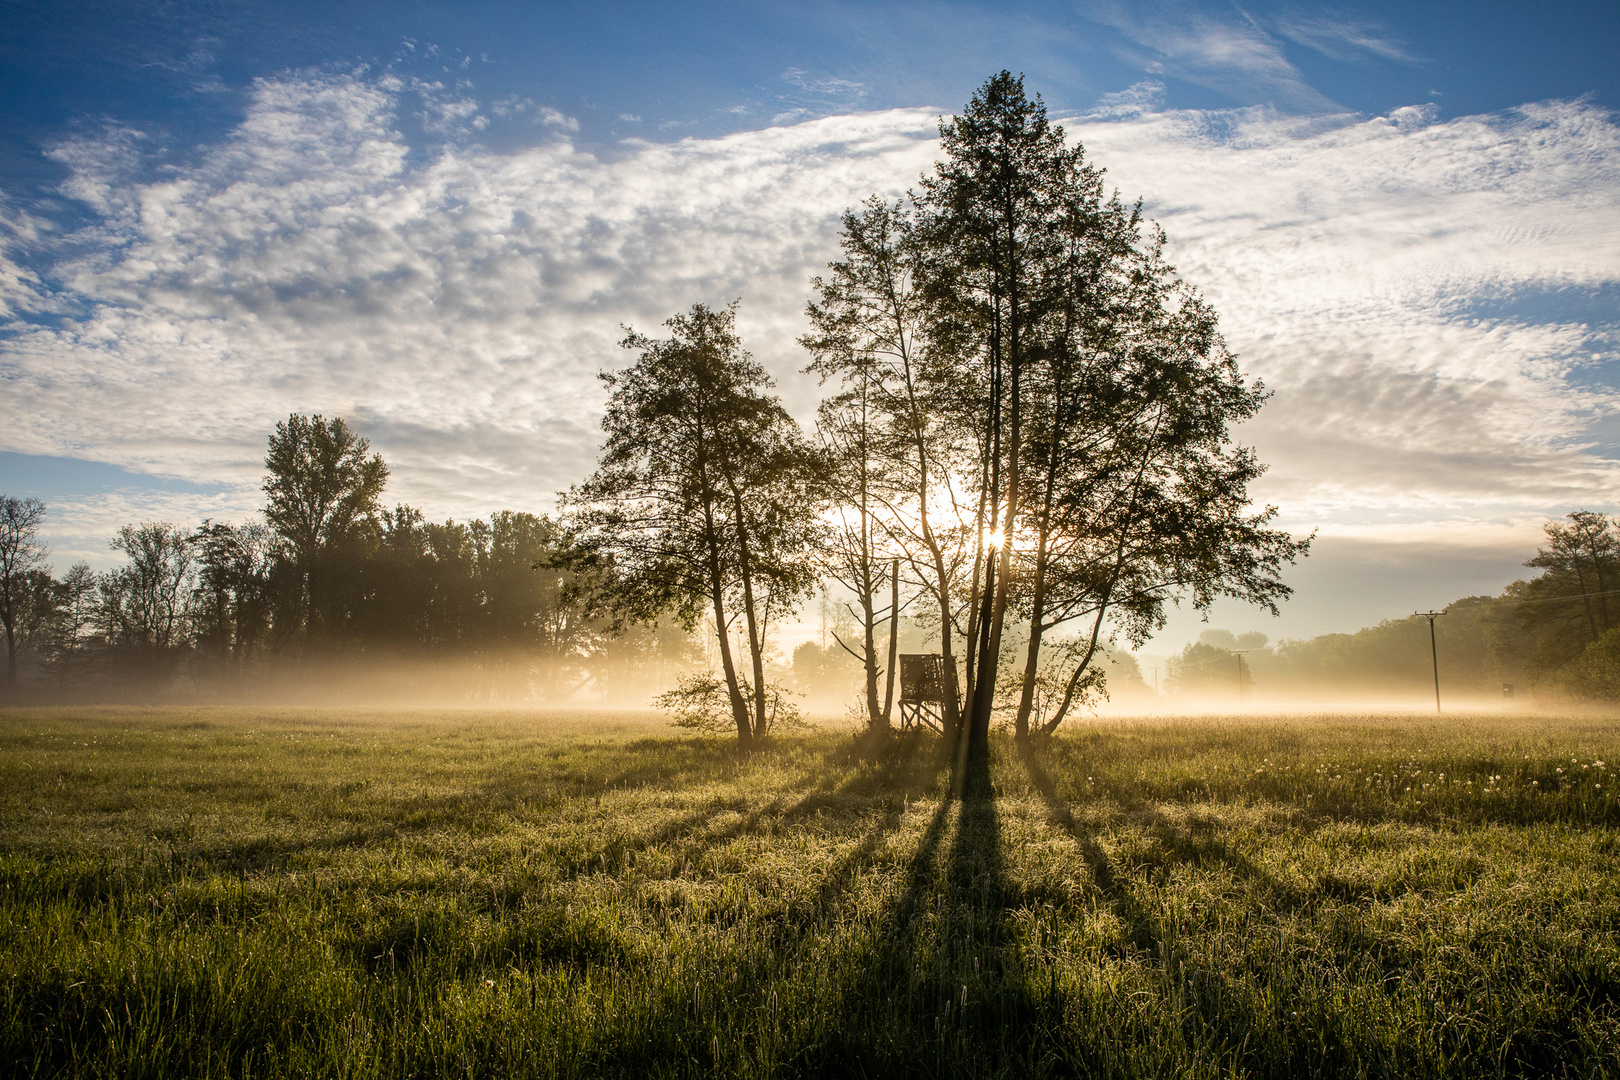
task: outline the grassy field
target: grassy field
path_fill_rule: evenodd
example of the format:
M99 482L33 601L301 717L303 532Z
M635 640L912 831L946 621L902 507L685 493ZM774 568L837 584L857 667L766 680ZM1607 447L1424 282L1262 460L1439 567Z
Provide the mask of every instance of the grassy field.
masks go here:
M0 712L0 1069L13 1076L1304 1076L1606 1075L1620 1072L1620 740L1607 720L1501 716L1217 718L1082 725L1025 757L998 741L988 771L953 796L953 767L930 741L865 745L845 733L788 738L753 756L610 714L394 713L169 709Z

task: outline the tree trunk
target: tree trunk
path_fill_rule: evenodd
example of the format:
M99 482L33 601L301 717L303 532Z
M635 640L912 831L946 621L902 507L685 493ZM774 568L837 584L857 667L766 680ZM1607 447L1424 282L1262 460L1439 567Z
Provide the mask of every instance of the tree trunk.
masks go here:
M746 704L739 685L726 625L722 592L717 579L712 587L713 610L722 665L740 745L746 749L751 746L753 732Z
M882 729L886 731L891 725L897 662L899 606L899 557L893 559L891 574L891 599L889 620L888 665L887 663L885 698L881 718Z
M767 722L766 699L763 665L763 643L757 617L757 612L753 589L748 531L744 523L744 510L739 492L733 483L732 494L738 529L739 572L743 589L744 611L753 682L755 716L753 730L756 736L764 736Z
M863 625L862 654L864 694L869 728L877 728L882 720L882 714L879 707L877 687L879 666L877 661L876 628L877 621L872 600L873 585L870 562L866 561L862 571L862 594L861 598Z

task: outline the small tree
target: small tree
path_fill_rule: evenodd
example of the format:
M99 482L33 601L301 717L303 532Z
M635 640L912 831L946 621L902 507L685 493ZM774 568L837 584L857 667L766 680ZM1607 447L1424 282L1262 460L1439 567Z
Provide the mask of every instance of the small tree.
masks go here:
M39 572L49 551L39 540L38 531L47 509L39 500L0 496L0 623L6 635L7 661L7 684L14 686L17 680L17 655L28 639L33 614L39 607Z
M602 423L607 436L595 474L564 497L585 548L612 562L620 574L615 601L622 615L646 622L671 608L691 627L706 609L713 620L733 726L744 747L766 732L773 711L764 666L770 620L788 613L813 586L815 574L811 555L816 532L815 459L797 425L768 390L773 380L743 349L735 328L735 305L716 310L700 304L666 322L671 337L656 340L630 331L621 344L640 353L635 365L602 377L612 391ZM748 674L739 671L732 645L733 624L741 618Z

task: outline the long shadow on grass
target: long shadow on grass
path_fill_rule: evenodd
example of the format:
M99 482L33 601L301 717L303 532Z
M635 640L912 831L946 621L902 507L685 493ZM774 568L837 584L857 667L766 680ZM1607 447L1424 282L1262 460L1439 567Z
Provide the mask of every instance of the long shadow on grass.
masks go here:
M806 814L823 807L868 815L877 796L885 796L882 815L854 844L823 870L814 888L771 912L751 914L749 927L731 925L736 912L722 908L705 915L745 939L745 957L718 955L716 967L692 972L703 992L699 999L691 986L622 1016L583 1054L591 1071L606 1075L635 1075L682 1070L674 1062L696 1065L695 1071L727 1071L728 1055L739 1051L774 1060L788 1073L822 1074L810 1065L804 1048L782 1033L792 1026L792 1002L780 1006L776 989L785 974L810 960L847 913L847 896L857 877L875 862L888 837L902 825L908 796L920 795L932 787L949 760L933 746L909 742L862 746L853 763L868 766L832 788L810 792L782 814ZM898 907L910 913L921 907L953 802L948 793L939 803L911 863L911 879ZM719 1003L700 1011L697 1000ZM718 1060L712 1055L722 1045L725 1049Z
M1016 1075L1043 1055L1044 1031L1039 1004L1030 994L1008 907L1010 891L1002 851L1002 831L987 758L956 761L950 795L942 800L907 865L904 889L848 953L834 961L844 985L827 988L826 1001L832 1014L790 1062L788 1073L810 1075ZM946 847L953 815L957 826Z
M1159 944L1159 937L1148 914L1130 890L1119 880L1112 862L1093 834L1079 826L1067 802L1058 792L1052 778L1026 745L1020 751L1020 757L1031 782L1047 806L1051 819L1072 838L1091 872L1095 885L1108 903L1112 905L1127 928L1132 945L1138 949L1155 950Z
M1364 905L1394 899L1425 887L1421 879L1379 884L1330 872L1308 889L1270 872L1221 836L1223 826L1190 810L1181 814L1167 813L1160 807L1166 803L1188 804L1175 798L1153 801L1140 796L1124 805L1118 819L1140 827L1156 843L1144 851L1140 849L1129 870L1162 885L1176 865L1224 869L1257 894L1265 909L1281 913L1314 911L1326 903L1347 902ZM1029 747L1022 754L1031 781L1047 804L1052 818L1072 836L1093 869L1098 886L1132 930L1132 943L1145 949L1157 946L1128 892L1115 885L1116 869L1090 833L1078 827L1065 800L1057 792L1055 783ZM1340 820L1353 820L1363 824L1414 823L1402 812L1344 813L1340 804L1329 810L1286 793L1260 792L1277 805L1289 807L1290 827L1306 831ZM1202 801L1211 797L1201 790L1197 797Z
M944 762L936 746L905 738L896 740L869 740L828 751L820 764L804 772L803 781L845 769L843 781L814 787L790 803L779 797L759 806L746 796L716 797L639 835L614 837L587 852L553 854L568 878L599 871L621 873L635 855L689 837L696 841L694 856L785 822L792 822L826 810L834 814L876 809L892 812L932 788ZM731 811L742 816L720 828L709 827L716 817Z

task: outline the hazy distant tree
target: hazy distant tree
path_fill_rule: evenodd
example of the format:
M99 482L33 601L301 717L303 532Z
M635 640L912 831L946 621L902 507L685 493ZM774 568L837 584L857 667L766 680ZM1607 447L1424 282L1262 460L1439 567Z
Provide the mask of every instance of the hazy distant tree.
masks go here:
M0 496L0 623L6 634L8 685L15 685L17 678L17 656L27 639L39 601L40 584L37 571L43 566L48 550L39 540L38 531L47 509L39 500Z
M1187 646L1167 663L1167 681L1170 692L1184 694L1203 694L1221 702L1229 697L1232 705L1237 705L1240 677L1245 694L1252 685L1250 666L1242 653L1201 640Z
M85 674L85 667L95 654L95 632L100 614L99 591L99 575L83 560L74 563L53 588L50 621L44 636L46 666L60 684Z
M1598 512L1578 510L1568 514L1563 522L1548 522L1544 527L1546 541L1525 565L1544 571L1540 576L1526 583L1519 600L1522 623L1538 640L1531 661L1539 672L1551 672L1569 663L1620 622L1620 524Z
M261 645L268 629L272 610L272 585L276 540L268 525L251 521L238 525L204 521L192 538L199 568L195 610L196 634L200 648L214 653L228 668L238 672Z
M379 454L368 455L369 442L351 432L343 419L293 414L271 434L265 465L269 474L262 485L267 499L264 518L286 544L295 580L290 617L293 631L309 630L325 574L336 574L327 557L361 526L376 522L380 496L390 473Z
M164 521L122 526L110 547L127 555L128 563L101 576L100 582L100 615L104 636L125 661L150 674L162 674L188 638L192 598L196 587L196 554L190 533Z
M1568 687L1580 696L1611 701L1620 699L1620 628L1613 628L1586 646L1570 665L1567 681Z
M774 713L764 665L770 621L790 613L816 580L811 554L816 527L814 458L796 424L768 390L773 383L764 369L745 352L735 329L734 306L716 310L700 304L666 322L671 336L658 340L630 331L621 344L640 353L632 367L602 377L612 391L602 423L607 436L595 474L568 494L565 501L587 547L611 560L620 577L618 604L626 614L645 622L672 608L690 627L705 610L713 619L731 722L745 746L767 731ZM732 646L732 625L741 619L747 671L740 671Z

